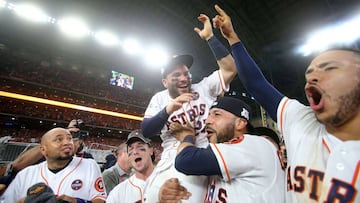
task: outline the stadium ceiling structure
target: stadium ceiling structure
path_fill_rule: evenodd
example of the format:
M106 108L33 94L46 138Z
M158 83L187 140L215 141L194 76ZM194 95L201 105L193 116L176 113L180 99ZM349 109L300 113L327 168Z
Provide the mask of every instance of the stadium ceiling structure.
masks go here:
M155 44L161 44L167 51L169 55L188 53L194 56L195 62L191 70L195 82L217 69L216 61L206 43L193 31L194 27L202 25L197 19L199 13L204 13L211 18L216 15L214 5L217 4L225 10L231 16L234 27L241 39L268 79L272 83L286 95L305 101L305 97L303 93L304 78L303 74L309 59L296 52L297 48L306 42L309 34L323 27L335 24L360 14L360 2L356 0L240 0L221 1L211 0L194 1L168 0L123 0L119 1L113 0L64 0L60 1L38 0L34 1L16 0L0 1L0 5L10 6L10 4L33 3L40 7L54 18L59 19L65 16L79 16L90 25L92 30L98 30L106 28L116 34L120 40L127 37L137 38L140 42L140 49ZM0 7L0 43L20 43L24 45L34 47L55 56L60 53L64 53L78 61L93 64L88 67L104 73L109 70L115 68L127 74L135 76L136 80L144 86L152 88L154 92L162 88L160 70L150 70L140 61L141 55L129 55L118 48L102 46L87 38L78 40L65 37L54 26L33 24L19 19L7 9ZM235 79L231 85L231 91L245 92L239 80ZM225 43L219 31L215 29L214 34ZM359 26L352 29L359 30Z

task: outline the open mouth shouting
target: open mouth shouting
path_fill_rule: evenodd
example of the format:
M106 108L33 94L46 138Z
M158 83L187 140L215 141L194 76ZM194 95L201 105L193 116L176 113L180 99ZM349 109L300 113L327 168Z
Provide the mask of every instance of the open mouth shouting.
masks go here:
M214 135L216 135L216 131L212 128L208 126L205 127L205 128L207 135L208 138Z
M321 111L324 107L323 94L321 89L315 86L309 86L305 88L306 95L307 97L311 108L315 111Z

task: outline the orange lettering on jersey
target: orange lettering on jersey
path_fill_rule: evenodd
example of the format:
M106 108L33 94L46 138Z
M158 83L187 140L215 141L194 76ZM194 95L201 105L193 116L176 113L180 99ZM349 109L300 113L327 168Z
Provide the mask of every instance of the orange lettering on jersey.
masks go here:
M287 191L289 191L293 190L293 188L291 180L292 180L291 177L291 173L290 172L291 168L292 167L288 166L287 171Z

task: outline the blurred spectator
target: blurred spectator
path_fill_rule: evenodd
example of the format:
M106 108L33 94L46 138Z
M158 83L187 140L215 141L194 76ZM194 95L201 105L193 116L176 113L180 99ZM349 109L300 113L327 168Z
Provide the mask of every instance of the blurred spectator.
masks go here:
M105 170L102 175L104 180L104 182L106 189L108 195L112 189L117 185L128 178L129 178L131 170L131 166L130 164L126 146L127 146L126 143L121 143L123 144L120 144L117 150L117 163L113 166Z

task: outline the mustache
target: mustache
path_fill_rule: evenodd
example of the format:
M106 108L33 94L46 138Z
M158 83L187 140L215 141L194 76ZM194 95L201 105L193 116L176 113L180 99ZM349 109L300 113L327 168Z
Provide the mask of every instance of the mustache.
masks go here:
M208 129L211 131L216 132L214 128L213 128L208 125L206 125L205 128L205 130L209 130Z

